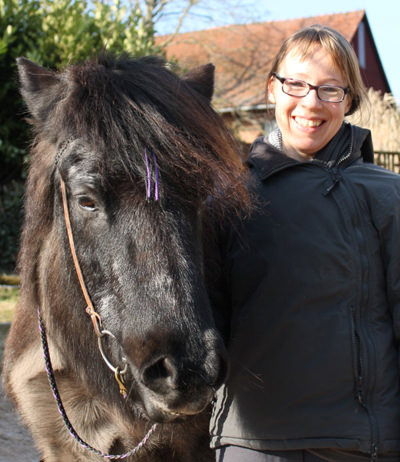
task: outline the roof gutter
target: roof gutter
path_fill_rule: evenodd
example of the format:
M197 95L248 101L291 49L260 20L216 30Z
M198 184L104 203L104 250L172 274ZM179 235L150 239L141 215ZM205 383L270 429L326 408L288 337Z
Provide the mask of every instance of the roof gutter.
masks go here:
M216 108L215 111L221 114L232 113L245 112L260 111L264 111L268 109L271 109L275 106L272 104L257 104L259 105L238 106L234 107L230 107Z

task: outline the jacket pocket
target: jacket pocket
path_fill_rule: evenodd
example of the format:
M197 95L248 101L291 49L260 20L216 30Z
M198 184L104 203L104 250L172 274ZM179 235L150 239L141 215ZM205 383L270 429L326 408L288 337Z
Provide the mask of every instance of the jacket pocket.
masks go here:
M365 404L363 396L363 387L364 381L363 372L363 368L361 352L361 345L360 338L357 327L355 306L351 304L350 309L350 325L352 345L353 361L354 390L354 394L357 401L365 408Z

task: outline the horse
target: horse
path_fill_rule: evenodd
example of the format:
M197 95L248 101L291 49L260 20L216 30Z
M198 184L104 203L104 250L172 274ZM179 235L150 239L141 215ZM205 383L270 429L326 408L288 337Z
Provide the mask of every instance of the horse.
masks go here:
M30 431L44 462L96 461L111 459L144 462L204 462L214 460L208 439L210 404L227 371L226 353L209 298L204 255L205 243L212 239L212 231L250 205L245 175L235 139L211 105L214 83L214 65L206 64L179 76L171 64L158 57L135 58L107 54L54 71L21 57L17 61L21 91L33 133L25 195L25 214L17 266L21 281L20 298L5 347L3 372L5 389Z

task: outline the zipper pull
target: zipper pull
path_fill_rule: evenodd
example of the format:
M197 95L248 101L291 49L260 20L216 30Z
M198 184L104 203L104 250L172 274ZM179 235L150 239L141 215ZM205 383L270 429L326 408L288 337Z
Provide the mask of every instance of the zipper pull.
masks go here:
M323 195L326 196L330 194L330 193L334 188L340 182L341 178L340 174L337 172L332 170L331 172L333 179L333 181L331 185L324 191Z
M371 462L377 462L378 460L378 446L376 444L372 444L371 449Z
M365 407L365 403L364 403L362 390L363 384L363 378L362 376L358 376L357 385L356 396L361 405Z

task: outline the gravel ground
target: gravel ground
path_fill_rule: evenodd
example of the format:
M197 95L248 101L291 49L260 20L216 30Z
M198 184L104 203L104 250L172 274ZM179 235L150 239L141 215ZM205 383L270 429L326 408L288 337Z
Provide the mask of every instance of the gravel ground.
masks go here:
M0 462L35 462L39 460L39 455L35 448L31 437L27 430L21 424L19 418L15 412L12 403L5 398L0 379ZM4 342L9 326L5 324L0 324L0 363L1 365Z

